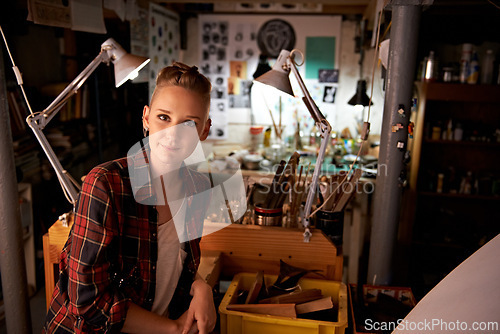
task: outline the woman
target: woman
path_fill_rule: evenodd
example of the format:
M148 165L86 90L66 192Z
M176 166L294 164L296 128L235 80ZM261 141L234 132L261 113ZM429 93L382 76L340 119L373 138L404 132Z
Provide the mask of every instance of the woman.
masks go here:
M216 317L211 288L195 274L199 261L199 237L207 201L203 196L192 196L210 188L206 177L188 169L183 162L193 151L199 141L207 138L212 123L208 118L211 84L196 68L179 63L175 63L159 72L150 106L145 106L143 112L143 126L145 134L149 131L149 142L129 157L109 162L96 167L86 176L77 205L71 233L61 255L60 274L47 316L43 332L52 333L124 332L131 333L207 333L214 329ZM139 175L146 175L146 182L137 181Z

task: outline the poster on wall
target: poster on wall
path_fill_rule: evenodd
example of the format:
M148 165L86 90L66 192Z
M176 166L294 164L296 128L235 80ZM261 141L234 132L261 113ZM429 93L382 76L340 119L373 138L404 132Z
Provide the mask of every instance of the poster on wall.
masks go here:
M138 19L132 20L130 22L130 53L136 55L140 56L149 57L149 46L148 42L149 38L149 22L148 17L149 13L148 9L138 8ZM132 83L144 83L148 82L149 76L149 63L143 70L139 71L139 74L137 78L133 79Z
M306 57L305 65L298 68L311 94L324 113L333 116L335 108L335 95L337 87L339 50L341 20L340 16L281 15L277 17L272 15L241 15L208 14L199 16L199 56L202 72L211 80L213 87L211 112L210 117L217 126L216 131L212 131L209 138L214 139L226 139L228 122L246 124L253 118L257 124L272 125L272 115L277 120L281 112L286 130L293 131L297 125L296 119L303 120L303 126L310 126L308 112L299 99L289 96L284 96L278 101L278 94L267 87L264 92L259 91L253 81L261 53L267 56L268 64L272 65L282 49L299 49ZM292 74L291 83L296 95L301 96L301 92ZM325 28L318 30L318 25Z
M170 65L175 61L179 59L180 37L179 28L179 15L155 3L150 3L149 12L149 57L151 60L149 64L149 96L151 97L155 87L156 76L163 67Z
M212 98L210 114L213 125L208 139L227 139L228 129L228 109L239 108L250 108L250 89L252 82L248 77L248 69L255 67L258 59L258 49L256 41L257 27L254 23L230 23L230 18L217 19L201 16L199 21L200 41L200 61L202 73L208 77L212 84Z

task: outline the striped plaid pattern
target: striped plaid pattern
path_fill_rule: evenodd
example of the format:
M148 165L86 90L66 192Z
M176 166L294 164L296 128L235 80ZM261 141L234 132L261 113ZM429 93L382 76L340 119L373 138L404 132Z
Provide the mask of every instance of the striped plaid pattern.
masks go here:
M155 292L155 274L157 255L157 212L155 206L139 204L134 198L131 187L127 159L123 158L96 167L86 176L77 205L74 222L70 235L61 255L59 280L56 286L43 330L44 333L119 333L124 323L128 307L132 302L150 311L153 304ZM176 306L171 311L171 315L177 316L189 306L190 297L189 292L200 258L199 238L186 243L184 248L188 253L182 274L171 304ZM183 167L180 172L188 194L195 194L209 188L210 184L205 176ZM208 205L206 199L202 204L188 199L186 226L187 230L199 229ZM143 189L142 196L154 196L150 183ZM147 166L147 159L142 158L134 161L139 169Z

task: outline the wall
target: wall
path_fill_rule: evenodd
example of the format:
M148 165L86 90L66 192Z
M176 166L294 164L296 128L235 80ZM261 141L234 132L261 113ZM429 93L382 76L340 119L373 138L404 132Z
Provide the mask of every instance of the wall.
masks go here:
M357 132L357 122L361 119L361 115L355 113L354 108L346 103L354 94L356 90L356 84L359 77L359 53L355 53L355 41L356 21L343 20L341 26L341 33L339 75L339 83L335 101L336 106L334 114L328 117L334 131L339 132L345 128L349 128L354 137ZM375 85L373 91L373 105L370 112L371 134L376 137L380 134L383 109L384 93L382 90L383 81L381 78L379 65L377 66L374 78ZM188 20L187 29L187 49L181 51L180 60L188 64L199 64L198 35L198 21L195 17ZM248 143L250 139L249 128L249 122L229 122L229 135L228 139L216 144L243 144ZM367 80L368 84L367 94L370 95L371 74L373 62L374 49L368 49L365 53L363 68L364 73L363 78ZM365 110L365 117L366 119L367 108Z

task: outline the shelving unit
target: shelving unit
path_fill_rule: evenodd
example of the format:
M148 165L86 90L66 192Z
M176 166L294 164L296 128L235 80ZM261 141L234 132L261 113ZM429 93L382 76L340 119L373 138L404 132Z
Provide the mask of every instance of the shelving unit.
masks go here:
M405 194L401 232L402 240L410 249L410 277L415 285L421 287L423 292L431 288L459 264L486 242L500 232L498 221L500 213L500 137L496 130L500 128L500 86L417 82L415 86L417 101L417 110L412 114L412 119L415 123L414 138L409 141L409 148L411 152L411 161L409 165L409 187ZM458 123L462 125L463 133L461 140L435 138L438 126L445 132L450 119L453 126L452 132ZM432 134L433 127L435 131L433 139Z

